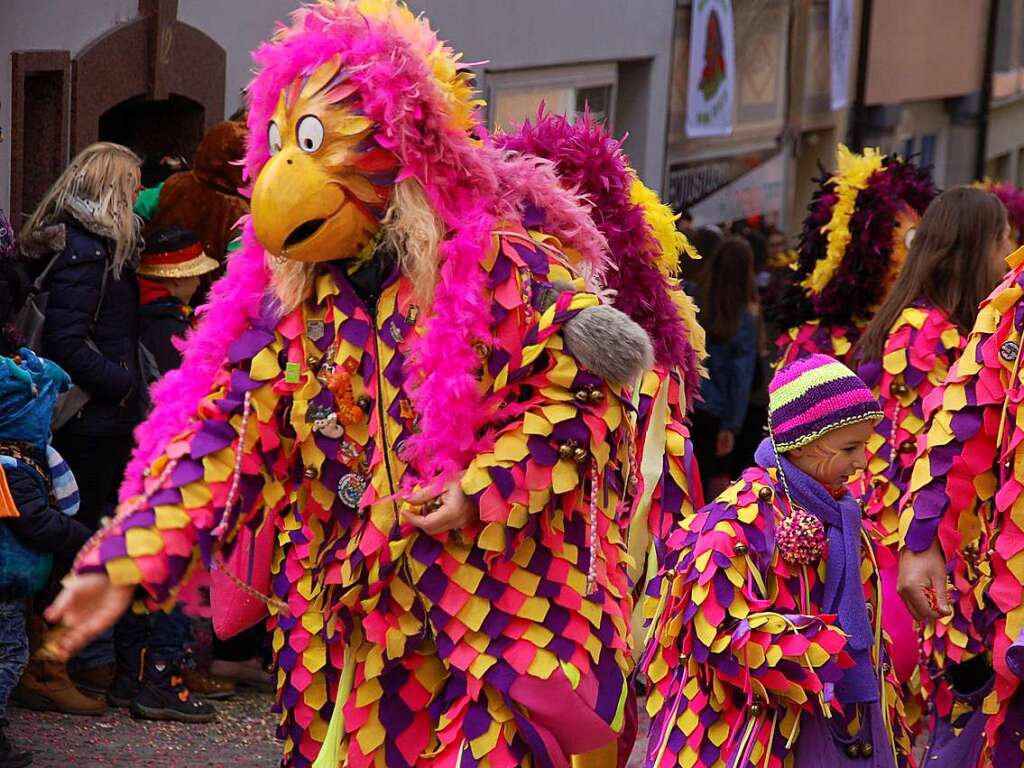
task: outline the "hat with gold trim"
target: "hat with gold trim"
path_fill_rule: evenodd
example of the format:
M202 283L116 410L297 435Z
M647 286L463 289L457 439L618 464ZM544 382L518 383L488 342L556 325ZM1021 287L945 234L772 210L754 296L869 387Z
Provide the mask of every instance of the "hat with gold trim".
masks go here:
M138 272L140 276L152 278L179 278L196 277L215 271L219 266L218 262L206 255L200 242L192 231L179 227L166 227L147 234L145 247Z

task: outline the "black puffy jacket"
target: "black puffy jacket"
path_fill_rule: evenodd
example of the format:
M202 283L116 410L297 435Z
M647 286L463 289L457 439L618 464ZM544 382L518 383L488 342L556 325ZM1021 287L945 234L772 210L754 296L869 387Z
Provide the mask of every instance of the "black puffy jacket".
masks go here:
M19 513L18 518L6 518L5 522L25 545L40 552L49 553L68 560L73 558L91 535L91 531L75 519L52 507L44 479L35 472L19 464L17 468L8 467L4 471L12 498Z
M118 279L109 269L108 244L106 240L85 230L73 221L65 223L65 246L47 276L44 289L50 291L42 340L43 354L64 368L75 383L89 393L91 398L81 413L62 428L62 432L79 435L112 436L128 435L144 416L146 386L140 370L139 355L138 308L139 294L134 267L126 266ZM105 269L107 273L105 288L102 281ZM85 342L91 338L95 349ZM97 313L102 290L102 304Z

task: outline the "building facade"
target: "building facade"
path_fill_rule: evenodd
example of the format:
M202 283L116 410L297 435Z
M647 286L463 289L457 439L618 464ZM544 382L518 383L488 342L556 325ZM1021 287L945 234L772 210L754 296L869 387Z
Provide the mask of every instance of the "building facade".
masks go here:
M796 233L819 175L833 166L837 142L855 143L910 157L931 169L939 186L969 182L974 175L985 52L989 0L854 0L834 4L841 10L835 25L830 24L830 0L733 0L736 84L730 136L692 139L684 131L692 11L695 0L678 0L666 165L666 194L676 207L689 212L696 224L723 223L739 218L759 217ZM993 114L990 153L1024 158L1024 132L1012 129L1024 120L1023 106L1004 120ZM833 108L831 65L833 34L849 39L845 106ZM1014 36L1024 20L1024 0L996 0L1020 8L1000 34ZM1008 106L1024 96L1023 64L1013 76L1014 91ZM1024 37L1018 36L1013 62L1024 61Z
M205 129L240 107L242 87L250 80L250 53L297 4L296 0L5 0L0 5L0 125L7 140L0 144L0 206L7 208L18 226L73 154L97 139L118 141L146 154L192 154ZM662 185L669 80L671 75L674 10L673 0L628 0L628 20L623 13L623 0L409 0L413 9L426 12L441 35L474 64L479 86L488 102L488 127L504 127L535 114L542 100L551 109L573 114L588 105L618 133L629 133L626 147L645 181L657 189Z

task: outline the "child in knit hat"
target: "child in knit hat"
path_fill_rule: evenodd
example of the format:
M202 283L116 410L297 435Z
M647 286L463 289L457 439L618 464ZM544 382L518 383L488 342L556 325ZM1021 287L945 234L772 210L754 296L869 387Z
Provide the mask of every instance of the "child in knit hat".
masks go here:
M13 356L0 356L0 768L18 768L31 764L31 753L15 748L4 733L7 703L29 660L26 620L32 595L46 584L54 556L71 559L88 539L89 530L64 512L55 487L48 448L52 415L57 396L69 388L71 379L60 367L24 348ZM60 484L67 492L63 497L74 507L76 494L65 476Z
M784 367L770 383L769 436L759 445L754 465L712 503L684 522L672 536L643 667L654 686L647 704L653 718L646 765L655 768L725 765L810 768L894 768L911 764L910 744L878 620L882 609L872 545L861 529L861 507L844 486L851 476L865 468L865 444L882 413L871 391L843 364L825 355L812 355Z

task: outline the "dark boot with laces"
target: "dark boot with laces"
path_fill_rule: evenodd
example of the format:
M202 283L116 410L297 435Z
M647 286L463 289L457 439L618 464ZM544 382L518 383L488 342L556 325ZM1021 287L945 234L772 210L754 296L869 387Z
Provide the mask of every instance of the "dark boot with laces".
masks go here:
M8 724L6 720L0 720L0 768L23 768L30 765L33 760L32 753L28 751L19 749L12 744L7 735L7 728Z
M182 679L180 671L173 662L162 660L145 661L141 688L130 704L130 713L136 718L152 720L167 720L190 723L203 723L212 721L216 716L216 710L212 704L192 698Z

